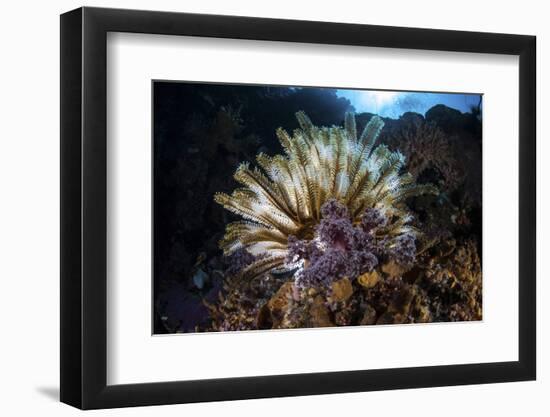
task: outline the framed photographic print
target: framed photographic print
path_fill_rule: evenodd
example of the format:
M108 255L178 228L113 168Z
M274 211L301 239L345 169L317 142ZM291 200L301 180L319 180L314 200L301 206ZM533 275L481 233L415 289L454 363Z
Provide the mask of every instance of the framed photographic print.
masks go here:
M535 38L530 36L128 10L81 8L61 15L61 401L85 409L531 380L536 376L535 257Z

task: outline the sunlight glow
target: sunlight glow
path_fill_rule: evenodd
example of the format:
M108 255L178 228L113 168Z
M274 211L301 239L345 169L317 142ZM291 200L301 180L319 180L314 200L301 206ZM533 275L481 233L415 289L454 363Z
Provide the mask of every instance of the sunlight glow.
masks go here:
M400 92L382 91L366 91L362 94L365 101L374 101L378 107L388 104L394 100L399 93Z

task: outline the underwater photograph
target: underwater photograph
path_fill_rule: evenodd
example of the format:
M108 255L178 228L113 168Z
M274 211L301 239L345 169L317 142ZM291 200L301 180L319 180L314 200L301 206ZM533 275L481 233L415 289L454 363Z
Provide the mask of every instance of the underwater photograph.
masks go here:
M152 82L153 152L153 334L162 334L474 321L482 321L482 94L205 83L156 80Z

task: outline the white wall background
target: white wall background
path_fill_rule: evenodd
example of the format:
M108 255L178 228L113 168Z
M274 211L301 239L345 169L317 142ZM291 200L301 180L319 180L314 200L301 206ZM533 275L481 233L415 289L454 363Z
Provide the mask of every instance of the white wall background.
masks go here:
M4 2L0 19L0 83L0 188L2 195L0 206L0 330L0 409L2 415L76 415L77 411L58 402L59 294L58 286L59 264L59 14L83 4L74 0L60 0L53 2L29 1ZM547 110L550 94L550 83L543 73L550 74L550 34L544 2L533 0L495 2L488 4L473 0L458 2L389 0L379 3L355 2L348 0L322 3L291 0L256 1L252 0L205 0L190 2L171 0L144 0L98 1L88 0L85 5L206 13L243 15L435 28L532 34L538 35L538 167L539 177L538 194L538 258L538 378L536 382L292 398L99 411L93 415L161 416L178 415L271 416L313 414L317 416L354 415L464 416L468 414L510 416L518 415L541 416L550 413L550 366L547 354L550 343L550 303L545 302L550 290L547 278L550 270L544 258L550 247L550 221L541 214L550 209L550 193L545 185L550 178L550 166L543 163L543 156L550 156L550 145L541 139L550 134L550 124L542 118Z

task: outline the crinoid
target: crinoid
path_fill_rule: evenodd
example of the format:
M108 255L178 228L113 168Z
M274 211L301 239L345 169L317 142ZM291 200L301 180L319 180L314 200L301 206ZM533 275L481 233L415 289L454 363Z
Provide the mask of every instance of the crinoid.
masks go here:
M345 276L351 280L377 266L377 258L393 253L397 256L410 249L417 232L411 225L412 215L404 204L407 198L426 193L435 193L436 189L430 184L416 184L411 173L400 173L406 159L399 151L392 152L384 145L374 146L384 123L381 118L374 115L358 137L354 113L346 113L344 126L315 127L303 111L296 114L300 127L291 136L280 127L276 132L285 154L271 157L260 152L256 159L259 167L253 168L246 162L241 164L233 177L244 187L234 190L232 194L217 193L214 200L243 219L227 225L225 235L220 244L226 256L244 249L255 257L240 273L242 277L251 279L269 272L293 272L298 282L308 265L314 266L311 260L318 261L315 266L319 270L325 268L334 280ZM348 250L361 265L356 268L338 268L344 263L355 262L344 256ZM314 282L304 282L313 286Z

